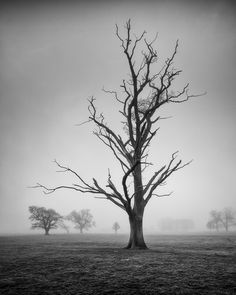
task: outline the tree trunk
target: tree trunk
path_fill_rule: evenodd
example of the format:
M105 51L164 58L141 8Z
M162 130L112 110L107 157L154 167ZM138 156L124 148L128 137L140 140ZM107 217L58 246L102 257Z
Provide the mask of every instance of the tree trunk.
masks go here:
M133 174L134 182L134 205L133 209L127 212L129 216L130 230L130 236L128 244L126 248L127 249L147 249L146 242L145 244L143 233L143 218L144 210L145 206L143 198L143 194L142 173L141 164L139 164L135 169ZM137 160L138 158L140 163L141 161L141 152L137 150Z
M228 222L226 220L225 229L227 233L228 231Z
M45 235L49 235L49 229L45 229Z
M146 242L145 244L143 233L143 211L142 214L138 214L135 212L133 212L129 214L130 230L130 235L128 245L124 248L127 249L147 249Z

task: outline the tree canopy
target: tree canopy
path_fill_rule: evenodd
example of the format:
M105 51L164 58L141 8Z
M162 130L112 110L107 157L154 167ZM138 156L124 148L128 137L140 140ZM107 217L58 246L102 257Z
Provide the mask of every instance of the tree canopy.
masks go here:
M58 228L63 219L63 217L53 209L46 209L45 207L29 206L29 211L31 214L29 218L31 220L32 224L32 229L44 229L45 231L45 235L48 235L50 230Z
M80 230L80 233L83 233L85 229L86 231L90 229L91 227L95 226L95 222L93 219L93 215L91 214L89 209L83 209L78 212L74 210L66 218L75 224L75 228Z
M112 227L112 228L115 232L116 234L117 232L120 228L120 226L118 222L114 222L113 226Z

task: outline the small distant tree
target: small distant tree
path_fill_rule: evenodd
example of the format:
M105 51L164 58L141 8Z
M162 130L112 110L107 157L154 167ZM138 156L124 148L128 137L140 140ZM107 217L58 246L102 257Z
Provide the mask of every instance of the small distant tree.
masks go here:
M80 230L81 235L82 234L84 230L89 230L91 227L95 226L95 222L93 219L93 215L91 214L89 209L83 209L78 212L74 210L66 218L75 224L75 228Z
M211 230L215 229L215 225L213 221L211 220L209 220L206 225L209 230Z
M120 228L120 226L118 222L115 222L112 227L112 228L115 232L117 235L117 232Z
M61 228L65 230L68 235L69 233L69 226L66 224L65 224L64 220L62 220L59 225Z
M29 218L32 222L32 229L44 229L45 233L45 235L49 235L49 231L52 229L54 229L58 228L59 224L63 219L63 217L53 209L47 209L43 207L31 206L29 207L29 211L31 214Z
M210 219L207 224L207 227L211 229L216 229L216 231L219 231L219 229L221 225L222 221L221 220L221 213L220 211L212 210L210 213Z
M228 207L229 208L224 208L222 212L220 214L221 222L226 231L228 232L229 228L234 225L236 225L236 213L232 208Z

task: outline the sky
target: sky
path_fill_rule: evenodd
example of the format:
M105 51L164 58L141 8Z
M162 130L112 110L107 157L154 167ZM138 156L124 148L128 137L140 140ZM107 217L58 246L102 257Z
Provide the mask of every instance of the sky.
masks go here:
M168 192L173 191L172 196L163 198L152 198L146 209L144 217L144 228L146 233L158 232L160 220L167 217L175 219L183 218L194 220L196 230L204 230L211 209L221 210L225 207L236 207L235 167L236 163L236 101L235 97L236 89L236 6L233 1L147 1L8 1L0 3L0 234L31 233L28 206L35 205L54 209L65 216L73 210L90 209L97 224L90 232L111 232L113 223L117 220L121 227L120 232L128 232L128 219L124 211L105 200L99 200L87 195L66 190L45 196L41 190L29 188L39 182L49 186L74 183L70 175L58 172L53 159L75 170L88 181L94 177L104 185L106 181L109 167L114 181L119 184L119 168L111 153L93 134L94 126L90 123L77 126L88 119L88 98L95 96L98 110L103 112L109 125L116 129L120 127L119 106L112 97L103 92L102 88L118 90L122 80L128 77L128 68L119 41L115 35L115 23L124 34L124 23L131 18L133 34L139 35L144 29L151 40L158 32L158 37L155 46L162 62L172 54L177 38L180 46L174 65L183 71L176 84L177 91L186 83L190 83L191 92L196 94L206 92L208 94L193 99L183 104L168 105L163 111L164 115L172 118L160 122L160 129L150 148L150 160L153 164L152 173L167 162L173 152L179 150L179 157L184 161L194 160L191 165L177 172L169 180L163 191Z

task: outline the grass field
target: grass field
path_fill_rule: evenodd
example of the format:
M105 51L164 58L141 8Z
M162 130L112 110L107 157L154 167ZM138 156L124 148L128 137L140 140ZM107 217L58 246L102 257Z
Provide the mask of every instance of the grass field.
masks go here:
M126 244L128 237L124 235L101 235L85 234L83 235L58 235L44 236L37 235L0 237L0 294L17 294L21 295L50 294L163 294L236 294L236 235L165 235L147 236L146 241L151 250L126 250L121 248Z

